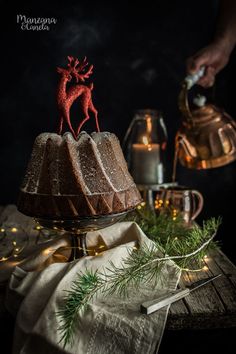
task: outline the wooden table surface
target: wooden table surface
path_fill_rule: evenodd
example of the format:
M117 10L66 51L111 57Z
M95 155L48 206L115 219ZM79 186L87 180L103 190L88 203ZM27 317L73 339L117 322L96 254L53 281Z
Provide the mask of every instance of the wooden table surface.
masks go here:
M206 278L213 275L221 274L221 276L215 280L200 288L195 290L183 299L171 305L166 328L175 330L188 329L202 329L225 328L236 327L236 267L219 249L206 256L204 261L205 263L204 270L199 272L183 272L181 277L180 286L182 287L190 285L191 283L203 278Z
M221 273L221 277L194 291L189 295L183 299L171 305L168 317L166 328L168 330L199 329L207 329L236 327L236 268L228 258L219 250L215 250L204 259L205 265L204 270L196 272L183 272L181 278L179 286L182 287L189 285L197 280ZM0 321L5 319L6 313L3 302L4 294L4 287L0 285ZM1 217L5 208L0 207L0 223Z

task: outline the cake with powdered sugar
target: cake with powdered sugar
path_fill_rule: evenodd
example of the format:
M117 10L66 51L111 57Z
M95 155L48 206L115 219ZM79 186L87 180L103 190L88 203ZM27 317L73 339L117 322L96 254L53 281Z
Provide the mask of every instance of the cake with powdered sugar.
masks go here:
M77 217L103 215L122 212L136 207L141 201L141 196L128 170L118 138L114 134L107 132L97 132L90 135L83 131L79 135L76 141L71 133L66 133L62 136L54 133L43 133L38 136L35 141L31 157L21 189L18 204L18 210L27 215L42 218L72 219Z

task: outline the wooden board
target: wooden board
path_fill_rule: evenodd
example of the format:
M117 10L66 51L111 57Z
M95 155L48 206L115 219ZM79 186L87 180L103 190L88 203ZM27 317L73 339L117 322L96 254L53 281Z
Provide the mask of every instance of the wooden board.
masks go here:
M220 250L216 250L207 256L205 260L205 267L203 271L197 272L183 272L180 283L181 287L190 285L193 282L203 278L221 273L222 275L214 281L193 292L183 300L171 305L166 327L166 328L171 330L194 329L227 328L236 326L236 268L232 263Z

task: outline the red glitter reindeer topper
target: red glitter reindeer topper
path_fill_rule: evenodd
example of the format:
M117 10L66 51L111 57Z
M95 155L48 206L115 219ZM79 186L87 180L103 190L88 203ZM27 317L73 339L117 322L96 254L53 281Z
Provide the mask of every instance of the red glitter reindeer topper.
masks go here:
M92 73L93 65L91 65L85 70L88 64L86 57L85 56L84 60L80 63L78 59L68 55L68 61L67 68L57 68L57 72L61 75L60 80L58 85L57 96L57 102L59 110L60 118L59 128L58 133L62 134L63 124L65 121L68 125L75 139L76 139L82 127L86 121L90 118L89 111L93 112L95 117L97 131L100 131L98 120L98 114L93 104L91 95L93 87L92 83L87 86L80 84L72 84L67 88L67 83L71 81L74 77L77 83L84 82ZM71 124L70 113L70 109L73 103L80 95L82 109L82 113L84 117L80 124L75 132Z

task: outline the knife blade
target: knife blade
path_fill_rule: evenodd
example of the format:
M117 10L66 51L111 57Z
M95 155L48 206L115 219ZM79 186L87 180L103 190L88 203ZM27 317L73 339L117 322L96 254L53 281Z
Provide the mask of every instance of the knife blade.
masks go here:
M190 285L183 289L181 289L170 291L166 294L156 299L144 302L140 305L140 312L144 314L150 314L166 306L183 298L188 295L193 291L199 288L200 287L205 285L221 276L221 274L217 274L219 275L212 276L205 279L202 279Z

